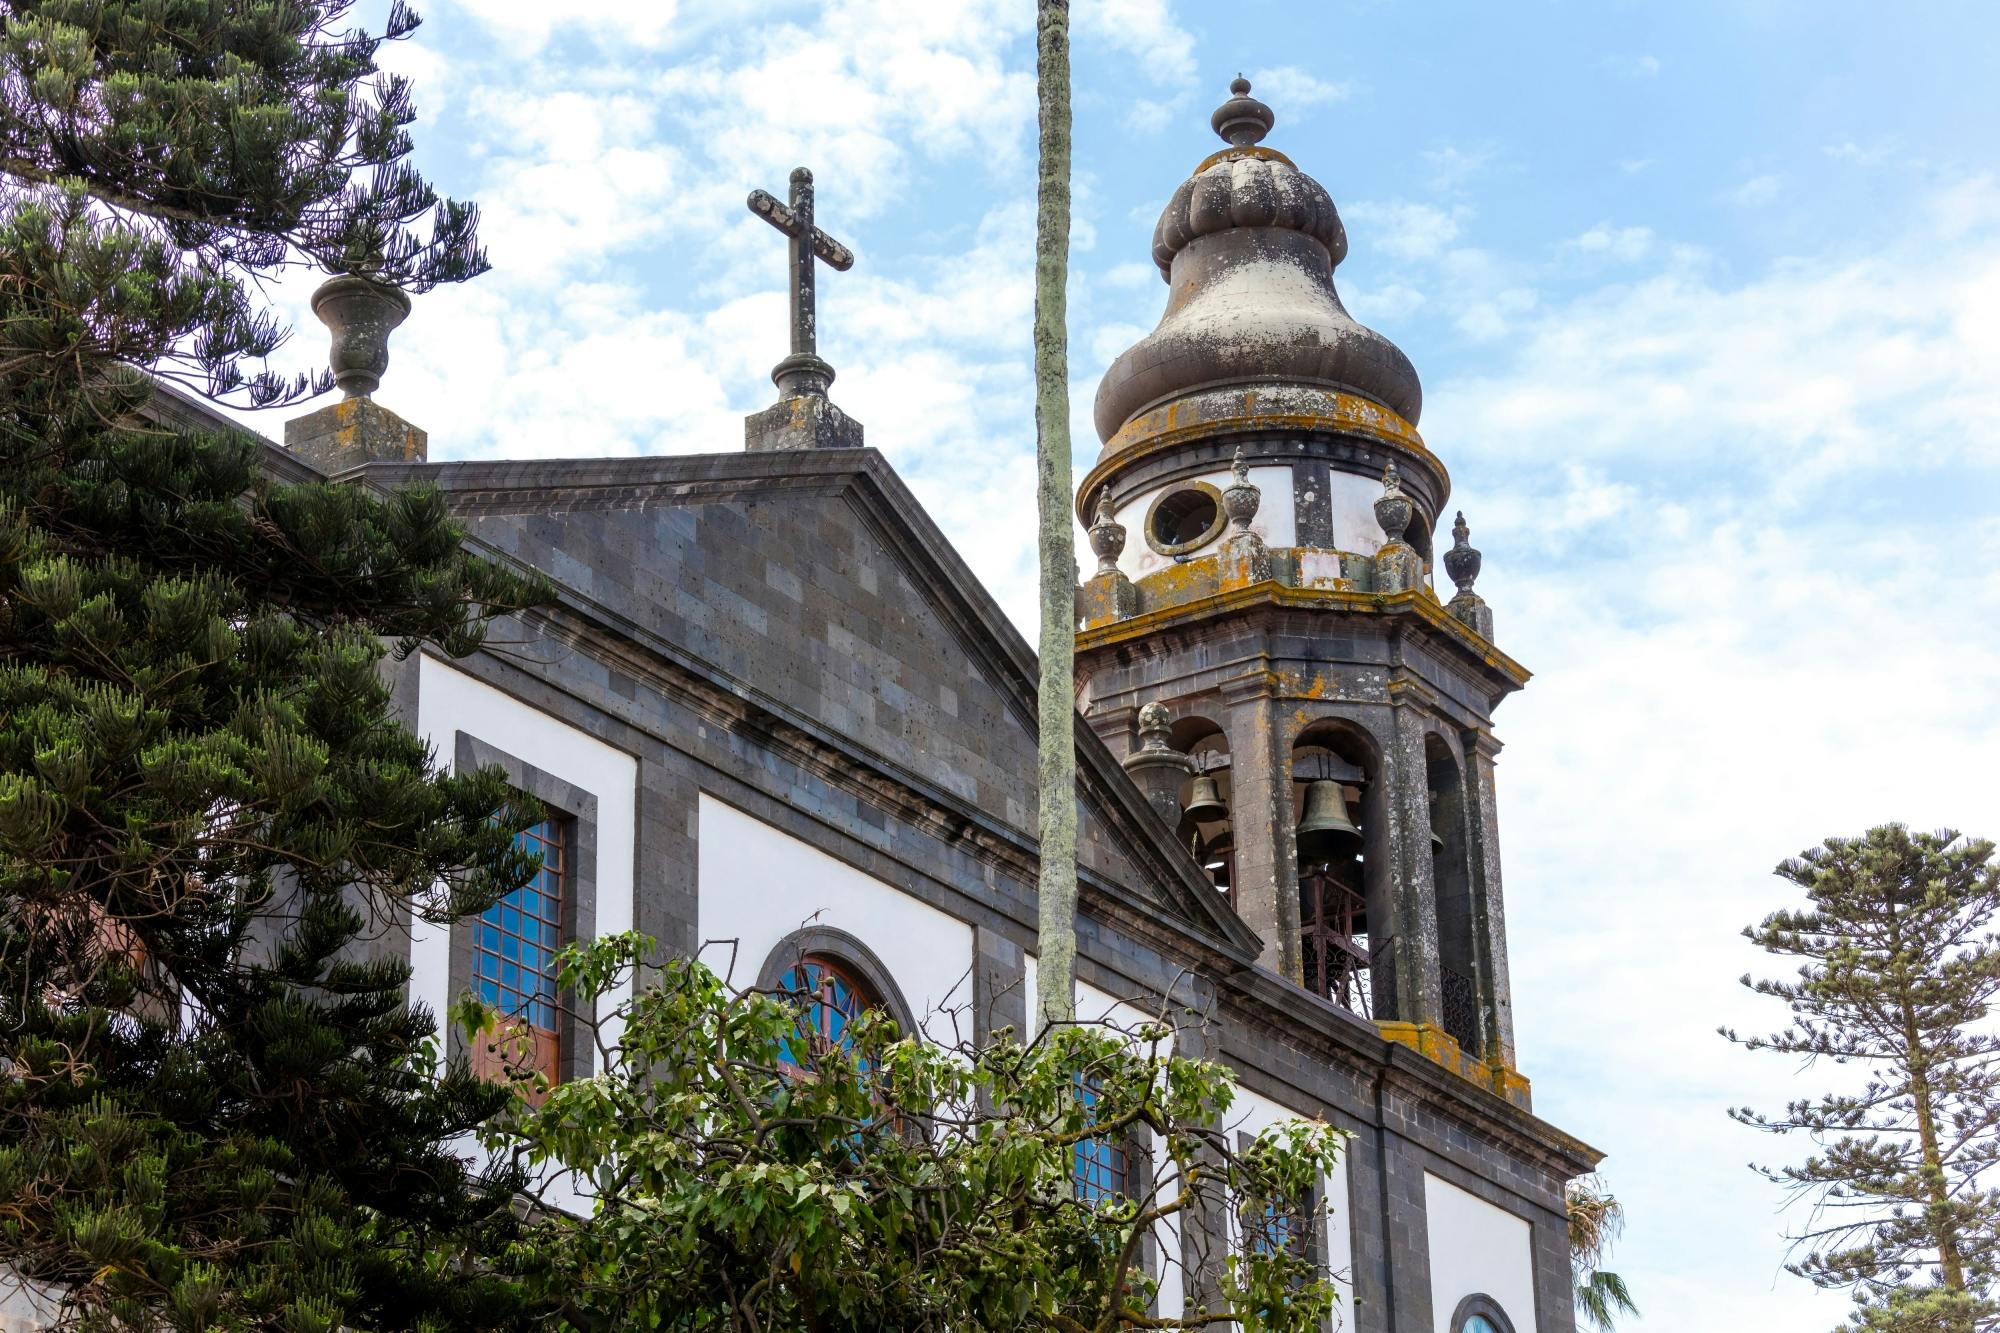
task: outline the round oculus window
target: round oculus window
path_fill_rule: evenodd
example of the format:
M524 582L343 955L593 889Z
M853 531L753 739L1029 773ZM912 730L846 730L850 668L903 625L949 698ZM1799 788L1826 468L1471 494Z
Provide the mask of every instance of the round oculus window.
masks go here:
M1195 481L1166 492L1154 500L1146 516L1144 534L1149 545L1158 553L1172 556L1186 554L1206 545L1220 535L1226 523L1219 491L1210 483Z

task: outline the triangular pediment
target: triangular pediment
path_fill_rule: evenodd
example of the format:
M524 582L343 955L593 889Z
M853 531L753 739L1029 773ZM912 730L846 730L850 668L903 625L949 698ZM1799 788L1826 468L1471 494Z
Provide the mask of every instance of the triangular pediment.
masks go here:
M1036 822L1036 659L1026 643L880 455L865 449L624 459L369 466L370 484L422 478L443 486L476 543L551 577L571 610L625 638L644 641L730 694L770 737L831 750L870 767L897 789L904 812L1032 865ZM1251 959L1259 946L1140 796L1098 737L1078 721L1079 857L1086 896L1106 895L1105 908L1144 911Z

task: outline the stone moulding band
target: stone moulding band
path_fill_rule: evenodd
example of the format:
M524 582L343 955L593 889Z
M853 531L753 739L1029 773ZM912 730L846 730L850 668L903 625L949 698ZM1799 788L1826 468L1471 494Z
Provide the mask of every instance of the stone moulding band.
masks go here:
M1087 526L1091 517L1084 507L1115 476L1164 452L1195 441L1253 434L1285 433L1358 436L1391 449L1418 471L1438 478L1440 505L1450 489L1449 473L1415 428L1397 414L1371 400L1333 390L1288 386L1268 393L1259 388L1211 390L1136 414L1104 445L1098 460L1076 490L1078 518Z

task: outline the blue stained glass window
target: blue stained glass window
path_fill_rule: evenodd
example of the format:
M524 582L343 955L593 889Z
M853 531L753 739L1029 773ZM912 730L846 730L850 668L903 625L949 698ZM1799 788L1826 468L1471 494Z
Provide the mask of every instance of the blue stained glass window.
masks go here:
M1460 1333L1499 1333L1497 1327L1483 1315L1473 1314L1461 1325Z
M1094 1208L1104 1201L1123 1197L1126 1192L1129 1162L1127 1148L1110 1135L1082 1140L1074 1146L1072 1166L1072 1182L1076 1198L1086 1206ZM1087 1113L1094 1113L1099 1091L1096 1084L1080 1076L1077 1084L1078 1096Z
M783 1041L779 1054L781 1063L801 1071L810 1071L833 1050L852 1050L851 1022L876 1003L861 981L834 960L820 955L807 955L780 977L775 989L799 998L797 1032Z
M545 820L516 835L516 845L526 852L541 854L542 864L534 879L484 911L474 939L474 971L482 1000L534 1028L553 1035L557 1027L557 999L553 951L560 941L564 878L566 871L566 840L563 820Z
M1291 1250L1309 1239L1310 1231L1308 1211L1305 1207L1273 1200L1266 1203L1261 1212L1246 1219L1249 1224L1249 1248L1257 1254Z

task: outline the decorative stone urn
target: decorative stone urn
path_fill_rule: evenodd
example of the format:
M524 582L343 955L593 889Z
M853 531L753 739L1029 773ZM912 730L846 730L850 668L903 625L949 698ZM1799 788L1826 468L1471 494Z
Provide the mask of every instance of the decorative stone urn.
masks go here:
M1091 547L1098 560L1097 576L1114 575L1118 572L1118 560L1127 544L1127 529L1115 521L1110 500L1110 491L1108 487L1101 490L1093 522L1087 533Z
M1461 510L1456 515L1453 529L1454 545L1442 558L1448 575L1460 593L1471 594L1482 564L1482 553L1469 545L1469 529Z
M329 362L337 384L348 398L369 396L378 388L388 363L388 338L407 317L412 306L409 297L397 288L352 274L332 277L315 291L310 301L313 312L331 331Z
M1240 446L1236 451L1232 465L1232 483L1222 491L1222 506L1237 535L1248 535L1250 526L1261 504L1261 490L1249 480L1247 467Z
M1373 503L1373 510L1388 542L1400 544L1414 516L1414 503L1401 491L1400 480L1394 461L1385 467L1382 479L1384 493Z

